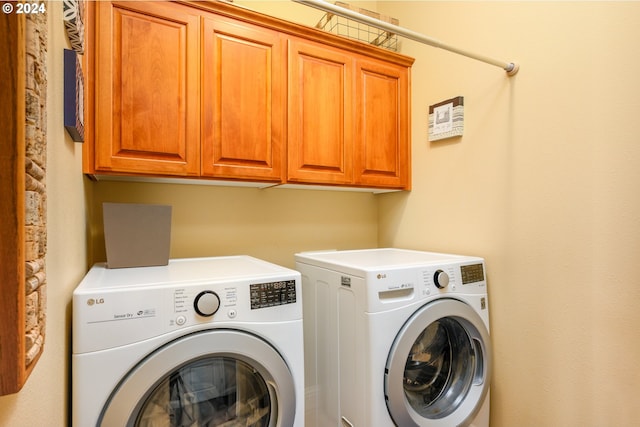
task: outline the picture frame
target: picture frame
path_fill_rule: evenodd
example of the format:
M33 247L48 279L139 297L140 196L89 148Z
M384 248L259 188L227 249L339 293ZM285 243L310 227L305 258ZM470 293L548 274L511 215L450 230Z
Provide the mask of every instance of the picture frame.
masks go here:
M463 135L464 121L464 100L462 96L458 96L433 105L429 106L428 131L429 141L435 141Z
M65 49L64 52L64 126L69 134L75 142L84 142L84 78L80 62L76 51Z
M84 0L63 0L63 18L68 38L72 48L74 50L80 54L84 53Z

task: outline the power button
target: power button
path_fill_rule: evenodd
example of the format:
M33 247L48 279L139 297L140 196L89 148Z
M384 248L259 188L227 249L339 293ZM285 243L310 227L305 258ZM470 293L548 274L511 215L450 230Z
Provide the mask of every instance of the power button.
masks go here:
M186 322L187 321L186 316L182 315L181 315L176 318L176 324L179 326L183 326Z

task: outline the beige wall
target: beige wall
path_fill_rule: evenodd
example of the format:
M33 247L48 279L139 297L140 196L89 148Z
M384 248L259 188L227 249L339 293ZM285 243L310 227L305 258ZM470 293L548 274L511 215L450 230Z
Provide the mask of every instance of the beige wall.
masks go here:
M172 205L171 258L247 254L293 268L295 252L322 249L337 249L371 247L377 244L377 196L370 193L357 193L284 189L235 188L197 185L177 185L142 183L100 182L94 184L94 198L92 226L94 260L105 261L104 238L102 227L102 202L153 203Z
M640 425L637 394L640 387L639 281L640 231L640 124L639 77L640 2L405 2L379 2L379 8L399 18L402 25L461 48L520 63L520 73L509 79L501 69L414 42L403 41L404 52L417 58L413 70L413 191L409 194L384 195L380 200L379 244L486 256L489 283L492 337L495 352L492 394L492 427L588 427ZM465 97L465 130L462 138L431 143L427 141L427 106L458 95Z

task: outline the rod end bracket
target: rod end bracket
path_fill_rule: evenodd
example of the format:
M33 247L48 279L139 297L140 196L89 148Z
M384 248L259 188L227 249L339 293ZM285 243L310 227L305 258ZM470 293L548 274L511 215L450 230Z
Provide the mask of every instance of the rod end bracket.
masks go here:
M508 76L514 76L519 70L519 64L512 62L505 67L505 71L506 71Z

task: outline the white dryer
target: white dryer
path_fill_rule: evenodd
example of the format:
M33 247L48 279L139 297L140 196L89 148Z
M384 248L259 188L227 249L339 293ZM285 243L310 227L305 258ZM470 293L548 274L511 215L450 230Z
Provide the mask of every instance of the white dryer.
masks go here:
M365 250L301 253L296 255L296 269L302 273L304 312L307 427L347 426L362 427L445 427L464 426L489 427L489 391L491 372L491 353L487 291L484 262L482 258L386 248Z
M75 427L98 426L203 426L302 427L304 423L304 383L303 332L300 276L299 272L246 256L170 260L168 266L116 269L107 269L104 264L95 264L73 293L72 422Z

